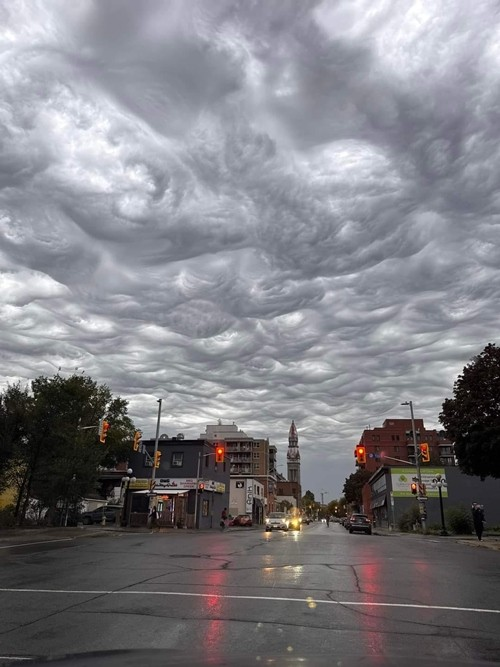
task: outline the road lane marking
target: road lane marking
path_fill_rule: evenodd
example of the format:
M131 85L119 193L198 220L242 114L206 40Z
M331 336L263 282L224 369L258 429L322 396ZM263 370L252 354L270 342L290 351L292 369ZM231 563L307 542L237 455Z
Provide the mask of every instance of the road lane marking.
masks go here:
M19 661L31 661L34 660L30 657L7 656L4 656L0 655L0 660Z
M438 605L428 605L404 603L366 602L329 600L322 600L310 597L306 598L273 597L267 596L237 595L160 591L126 590L76 590L54 589L0 588L0 593L64 594L71 595L133 595L156 596L169 596L192 597L243 600L262 601L295 602L308 604L312 602L324 605L351 606L418 609L442 611L474 612L479 613L500 614L500 609L473 608Z
M5 546L0 546L0 549L6 549L20 547L31 546L41 544L45 544L57 542L70 541L74 540L74 538L60 538L56 539L44 541L40 541L29 543L22 543Z

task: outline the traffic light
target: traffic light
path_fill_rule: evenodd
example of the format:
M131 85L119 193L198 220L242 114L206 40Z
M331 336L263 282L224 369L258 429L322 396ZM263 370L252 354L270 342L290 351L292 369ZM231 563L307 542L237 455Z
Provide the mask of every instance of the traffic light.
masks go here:
M363 445L358 445L356 448L355 452L356 460L358 464L365 464L366 462L366 449Z
M224 462L225 454L225 449L222 445L218 445L216 446L215 455L215 459L216 463L222 463Z
M199 482L198 485L198 493L201 494L203 493L205 486L203 482Z
M411 493L414 495L418 494L417 493L417 484L416 482L412 482L411 485Z
M159 468L160 467L161 451L157 450L154 454L154 466L155 468Z
M428 443L422 443L420 445L421 459L423 463L427 463L430 462L430 452Z
M108 431L110 426L108 422L104 419L103 418L100 422L99 427L99 438L101 443L105 443L107 435L107 431Z
M136 431L134 435L133 442L133 447L134 451L138 451L140 446L140 442L142 437L142 433L140 431Z

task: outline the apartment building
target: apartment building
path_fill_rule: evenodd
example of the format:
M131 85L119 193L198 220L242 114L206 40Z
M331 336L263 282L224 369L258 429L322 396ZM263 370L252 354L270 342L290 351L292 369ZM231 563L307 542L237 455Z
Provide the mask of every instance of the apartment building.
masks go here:
M207 425L205 433L200 434L200 438L212 442L225 442L226 456L229 461L230 471L230 477L240 479L245 478L254 479L264 487L264 505L266 514L276 509L276 461L277 451L276 447L270 444L268 439L254 438L248 435L235 424L223 424L220 420L217 424Z

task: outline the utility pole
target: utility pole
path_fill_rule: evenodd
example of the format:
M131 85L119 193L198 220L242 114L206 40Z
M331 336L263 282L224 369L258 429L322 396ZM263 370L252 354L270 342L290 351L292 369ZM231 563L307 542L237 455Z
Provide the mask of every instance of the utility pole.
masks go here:
M155 441L153 459L151 479L150 488L150 496L149 509L151 510L154 505L154 500L155 496L154 491L156 472L155 461L156 463L156 454L158 450L159 435L160 427L161 414L162 404L162 398L157 400L158 404L158 411Z
M418 484L418 500L420 516L422 527L422 531L425 535L426 531L425 506L421 494L423 488L422 483L420 460L420 453L417 441L414 419L413 405L412 401L405 401L400 405L409 405L410 409L412 430L414 449L416 467Z

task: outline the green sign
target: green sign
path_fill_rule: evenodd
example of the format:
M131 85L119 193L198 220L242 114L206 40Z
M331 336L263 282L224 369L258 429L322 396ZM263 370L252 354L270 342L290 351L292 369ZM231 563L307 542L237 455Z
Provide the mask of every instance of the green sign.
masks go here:
M404 467L406 468L391 468L391 478L393 494L394 497L414 497L411 491L411 484L417 476L417 472L416 468ZM440 475L442 484L441 490L443 499L448 497L445 468L430 468L426 466L421 468L421 478L426 490L426 496L430 498L439 498L438 481Z

